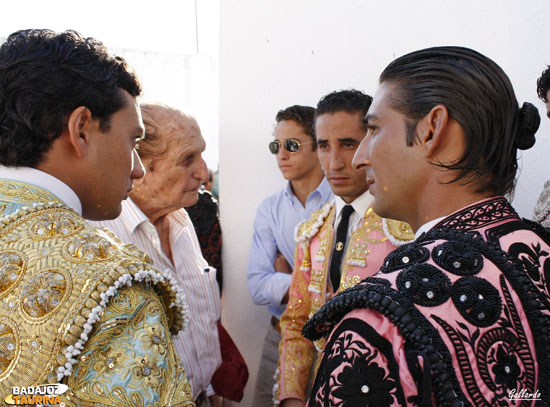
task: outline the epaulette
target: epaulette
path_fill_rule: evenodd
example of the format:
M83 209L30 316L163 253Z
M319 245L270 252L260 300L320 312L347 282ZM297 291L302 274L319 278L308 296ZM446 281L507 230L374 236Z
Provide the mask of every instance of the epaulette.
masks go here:
M411 226L407 223L391 219L383 218L382 224L384 233L390 242L397 246L401 246L414 240L415 236Z
M299 223L295 228L295 241L298 243L305 241L311 238L316 234L326 218L335 204L335 200L331 200L323 205L320 209L312 213L312 216L308 219Z

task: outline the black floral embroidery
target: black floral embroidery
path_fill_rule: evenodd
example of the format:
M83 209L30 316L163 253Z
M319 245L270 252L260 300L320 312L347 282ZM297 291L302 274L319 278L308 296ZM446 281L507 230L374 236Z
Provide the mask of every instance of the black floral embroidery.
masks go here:
M452 287L452 298L456 308L467 321L476 326L485 327L489 326L495 323L500 315L502 310L502 300L497 289L489 281L475 277L463 277L454 283Z
M481 271L483 264L483 259L481 255L478 251L472 249L471 245L461 242L453 241L449 241L435 247L432 252L432 257L436 264L437 264L446 270L456 275L474 275Z
M309 407L337 407L382 406L398 405L404 407L406 403L399 380L399 367L392 352L392 343L378 334L375 329L358 319L350 318L343 321L333 332L326 345L309 400ZM381 357L385 360L385 365L381 366L377 360Z
M388 286L379 282L365 280L362 289L331 299L304 327L304 333L317 334L313 328L322 323L328 330L342 319L351 309L364 308L373 310L385 316L395 325L406 340L404 347L424 352L430 360L434 405L449 406L510 405L508 386L531 391L540 390L541 394L550 394L550 375L547 369L536 370L536 366L550 366L550 319L547 314L548 304L548 289L543 282L550 282L550 255L536 258L537 254L550 251L545 245L550 239L542 239L537 252L537 243L522 247L516 246L508 253L509 247L500 239L508 233L492 234L495 229L517 222L516 230L528 230L533 228L520 221L514 211L504 199L495 199L470 208L457 216L451 216L447 225L452 229L436 227L423 235L412 245L422 247L439 240L457 241L480 253L485 263L490 262L500 269L502 294L488 281L466 274L452 273L462 276L452 288L452 299L457 308L462 308L462 315L473 327L454 320L431 316L452 342L452 348L444 344L439 333L413 305L413 299L408 293L394 291ZM317 384L329 393L335 377L324 371L324 377ZM525 320L529 321L536 351L526 341L522 326ZM522 300L518 307L524 311L521 315L510 307L514 304L511 292L517 292ZM539 261L539 275L527 272L525 260L529 260L527 268ZM485 231L483 236L476 228L485 228L501 221L505 222ZM410 261L406 264L396 256L394 265L401 263L401 269L411 266ZM462 387L458 385L454 371L460 372L463 379ZM458 357L455 365L449 352L453 347ZM473 350L480 374L475 373L476 364L472 363ZM325 403L309 405L335 407L324 399ZM494 321L482 323L474 319L480 317ZM389 376L395 379L398 390L401 383L394 375ZM379 273L377 278L385 278L386 274Z
M386 258L380 269L381 273L388 273L401 268L426 261L429 257L429 250L415 243L411 243L400 247L390 253Z
M391 392L395 387L395 382L387 376L385 372L373 359L377 356L377 352L369 356L367 355L357 356L353 359L350 366L345 366L342 372L337 376L333 395L339 399L343 400L342 407L375 406L390 406L393 402L394 398Z
M496 223L508 219L517 219L518 215L505 198L498 198L490 201L486 201L473 205L446 218L434 227L436 228L461 230L466 231Z
M437 268L429 264L417 264L406 269L397 276L397 285L400 292L406 293L417 304L425 306L437 306L447 301L451 293L451 281L444 273Z
M495 376L495 384L504 385L508 390L516 389L518 380L520 379L521 372L516 355L508 350L500 344L496 353L496 364L491 368Z

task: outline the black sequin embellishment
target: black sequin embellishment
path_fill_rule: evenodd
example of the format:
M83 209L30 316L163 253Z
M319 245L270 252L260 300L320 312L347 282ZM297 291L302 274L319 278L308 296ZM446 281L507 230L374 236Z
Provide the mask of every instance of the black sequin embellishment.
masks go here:
M414 243L412 243L399 247L388 255L380 269L381 273L388 273L398 269L401 269L408 266L426 261L429 257L429 250L424 247Z
M497 322L502 310L502 302L498 290L489 282L483 279L475 277L463 277L454 283L452 287L452 299L457 309L464 318L473 325L480 327L487 327Z
M441 304L448 300L451 294L451 281L444 273L434 266L427 264L419 264L409 267L400 273L397 278L397 286L400 292L410 297L416 304L424 306L436 306Z
M437 264L446 270L456 275L464 276L469 275L474 275L481 271L483 264L483 259L480 253L474 250L470 244L468 244L456 241L449 241L435 247L432 252L432 257L436 264Z

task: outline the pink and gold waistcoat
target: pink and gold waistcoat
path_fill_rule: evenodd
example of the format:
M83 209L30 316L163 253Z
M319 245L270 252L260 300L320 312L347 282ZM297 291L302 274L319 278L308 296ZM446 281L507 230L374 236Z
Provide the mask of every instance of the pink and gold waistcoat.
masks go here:
M326 204L309 219L297 225L295 237L297 242L292 280L289 292L289 303L287 309L281 318L281 335L279 366L274 393L275 401L290 398L305 399L310 371L316 349L320 353L324 346L324 339L314 343L302 337L301 330L303 325L334 293L328 277L334 236L335 205L333 201ZM353 286L377 272L387 254L400 245L412 240L414 236L409 224L381 218L368 208L359 227L352 233L348 242L342 267L340 291Z

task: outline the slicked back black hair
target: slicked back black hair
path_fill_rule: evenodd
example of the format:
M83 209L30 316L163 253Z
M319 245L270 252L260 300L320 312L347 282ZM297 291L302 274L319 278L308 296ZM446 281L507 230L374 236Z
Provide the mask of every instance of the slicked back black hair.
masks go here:
M415 141L416 124L438 104L445 105L450 115L462 126L465 134L465 150L459 161L449 164L433 163L442 167L457 171L457 175L452 182L475 183L478 192L489 192L502 195L513 190L517 168L517 149L528 149L535 143L534 135L540 123L540 117L536 108L528 102L520 109L510 80L501 68L489 58L469 48L450 46L424 49L403 56L390 63L380 76L380 83L386 82L394 86L390 103L397 110L407 116L407 144L412 145Z

